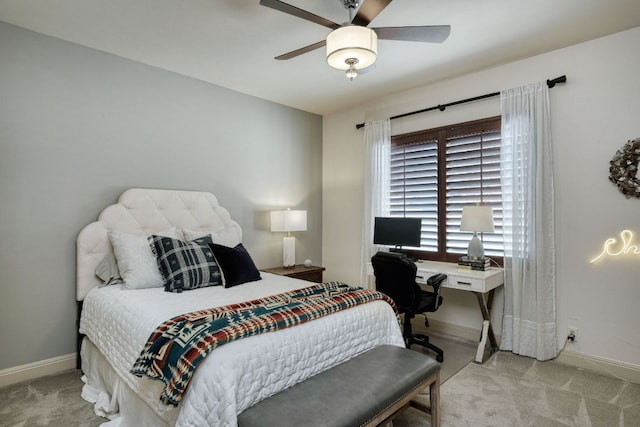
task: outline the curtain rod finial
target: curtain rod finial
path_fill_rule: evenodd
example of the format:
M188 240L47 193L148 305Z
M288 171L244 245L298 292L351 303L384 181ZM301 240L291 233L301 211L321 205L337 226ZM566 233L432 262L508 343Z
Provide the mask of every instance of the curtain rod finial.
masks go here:
M566 83L567 79L566 75L562 75L564 76L561 76L551 80L547 80L547 84L549 88L553 88L556 84L561 83Z

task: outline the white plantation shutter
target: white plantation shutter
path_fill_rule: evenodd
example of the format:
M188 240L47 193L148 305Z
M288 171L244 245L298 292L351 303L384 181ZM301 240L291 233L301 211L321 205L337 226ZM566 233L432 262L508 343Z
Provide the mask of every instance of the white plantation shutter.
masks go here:
M421 249L429 251L437 251L438 247L438 177L437 140L427 140L408 144L393 146L391 152L391 178L390 201L390 215L394 217L413 217L422 218Z
M463 206L468 205L481 204L492 207L494 220L495 233L483 233L482 238L486 256L503 256L504 251L502 235L502 199L500 181L500 131L498 122L498 129L476 131L467 135L460 135L448 138L446 144L446 252L463 254L467 252L468 243L473 233L459 231Z
M439 258L455 259L466 252L471 233L459 231L463 206L481 203L492 207L494 216L495 232L482 234L486 256L502 257L504 252L502 234L502 201L500 181L500 117L487 119L394 137L391 154L390 216L422 218L422 237L420 250L440 254Z

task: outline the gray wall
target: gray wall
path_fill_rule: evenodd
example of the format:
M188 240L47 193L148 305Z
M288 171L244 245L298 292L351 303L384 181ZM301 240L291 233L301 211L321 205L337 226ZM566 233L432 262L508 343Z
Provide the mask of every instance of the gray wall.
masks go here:
M75 352L75 238L84 225L95 220L102 209L115 201L123 190L134 187L212 191L243 228L244 242L259 268L281 265L281 236L268 231L268 211L276 206L308 209L308 232L297 234L297 262L308 258L321 263L321 229L322 117L314 115L36 33L0 22L0 370Z

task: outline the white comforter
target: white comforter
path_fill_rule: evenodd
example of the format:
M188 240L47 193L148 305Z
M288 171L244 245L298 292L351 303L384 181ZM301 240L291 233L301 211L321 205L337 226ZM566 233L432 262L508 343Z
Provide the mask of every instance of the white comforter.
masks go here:
M129 372L152 331L162 322L174 316L204 308L225 305L301 288L312 283L261 272L263 280L231 288L211 287L174 294L165 292L162 288L135 290L125 290L116 285L92 290L84 300L80 329L101 352L124 382L170 425L185 426L237 426L237 414L261 400L324 370L380 344L404 345L397 319L392 309L386 302L376 301L343 311L295 327L243 339L221 346L208 355L197 369L179 407L167 406L158 401L163 383L133 376ZM138 425L139 421L123 415L120 425Z

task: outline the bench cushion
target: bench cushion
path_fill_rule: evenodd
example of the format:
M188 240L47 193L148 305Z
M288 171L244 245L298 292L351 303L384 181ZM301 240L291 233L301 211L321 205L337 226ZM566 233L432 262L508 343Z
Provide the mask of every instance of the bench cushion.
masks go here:
M383 345L366 352L264 400L249 408L238 416L239 427L270 426L326 426L357 426L365 424L384 410L412 391L422 382L440 369L440 364L430 357L420 353L400 347Z

